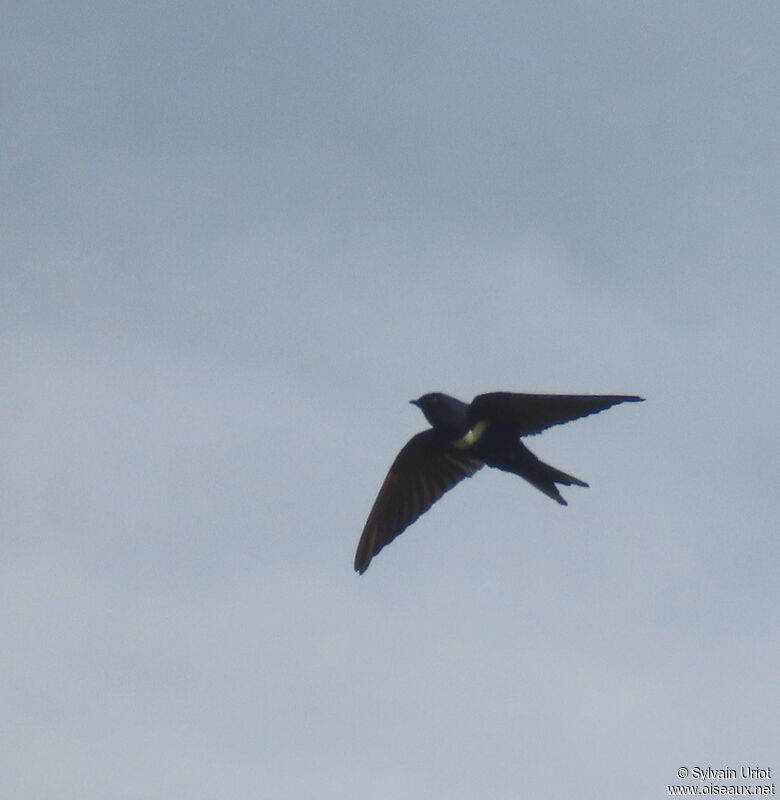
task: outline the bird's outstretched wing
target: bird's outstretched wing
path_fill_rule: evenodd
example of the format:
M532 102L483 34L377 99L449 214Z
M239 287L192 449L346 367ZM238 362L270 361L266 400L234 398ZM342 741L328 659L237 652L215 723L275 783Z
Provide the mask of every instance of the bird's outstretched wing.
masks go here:
M369 515L357 548L354 565L355 570L362 573L367 569L372 558L385 546L401 533L446 492L452 488L463 479L472 475L484 465L481 460L454 447L434 429L429 429L412 437L399 453L392 465L382 485Z
M474 398L469 408L469 415L472 425L481 420L509 427L519 436L537 434L549 427L602 411L619 403L640 401L644 399L637 396L607 395L527 394L504 392L494 392L480 395Z

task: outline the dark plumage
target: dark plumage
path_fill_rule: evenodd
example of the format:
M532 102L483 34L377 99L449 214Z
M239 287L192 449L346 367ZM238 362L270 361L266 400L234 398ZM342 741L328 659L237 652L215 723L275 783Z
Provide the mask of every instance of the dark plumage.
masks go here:
M419 407L432 427L412 437L402 449L391 466L370 512L357 549L354 566L356 571L363 574L375 555L410 525L447 491L486 465L517 474L560 504L567 505L555 484L588 487L587 483L539 460L521 441L521 437L539 433L549 427L599 412L619 403L642 401L642 397L618 395L591 395L525 394L498 392L479 395L469 404L439 392L427 394L411 402Z

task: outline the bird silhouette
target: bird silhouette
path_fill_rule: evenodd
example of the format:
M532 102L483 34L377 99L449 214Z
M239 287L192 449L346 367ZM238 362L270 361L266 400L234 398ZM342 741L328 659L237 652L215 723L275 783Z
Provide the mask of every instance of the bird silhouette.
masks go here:
M369 514L356 551L354 569L361 574L367 569L373 557L425 512L445 493L466 477L470 477L485 465L518 475L561 505L568 505L555 484L588 487L587 483L541 461L521 442L521 437L537 434L550 427L605 410L620 403L643 401L642 397L623 395L578 395L496 392L479 395L469 404L440 392L433 392L410 402L420 408L431 427L413 436L401 450L392 464Z

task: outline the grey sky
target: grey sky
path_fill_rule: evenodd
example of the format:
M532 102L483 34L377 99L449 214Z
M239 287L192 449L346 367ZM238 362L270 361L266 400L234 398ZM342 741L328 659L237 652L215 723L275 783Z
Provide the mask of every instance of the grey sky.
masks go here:
M661 798L681 766L779 768L780 606L777 475L780 206L780 8L774 3L293 3L9 3L0 35L0 322L3 557L0 561L2 796L75 800L193 798ZM648 400L550 431L529 444L540 457L592 484L566 489L563 509L515 477L485 470L447 496L358 576L351 571L354 547L386 469L402 444L426 423L407 400L434 389L463 397L494 390L643 394Z

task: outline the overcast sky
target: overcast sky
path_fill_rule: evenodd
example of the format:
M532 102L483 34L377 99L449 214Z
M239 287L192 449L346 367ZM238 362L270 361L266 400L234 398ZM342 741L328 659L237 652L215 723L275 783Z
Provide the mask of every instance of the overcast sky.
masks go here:
M0 561L0 790L13 800L328 799L663 798L681 767L770 767L780 774L780 599L778 526L780 227L780 6L774 2L534 3L512 2L39 2L3 3L0 37L0 448L2 557ZM648 400L551 430L527 443L540 457L591 484L563 488L569 507L559 506L515 476L486 469L445 497L358 576L352 570L354 549L377 490L398 449L427 423L408 400L435 389L462 397L495 390L640 394Z

